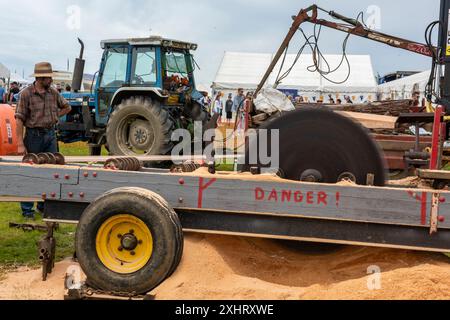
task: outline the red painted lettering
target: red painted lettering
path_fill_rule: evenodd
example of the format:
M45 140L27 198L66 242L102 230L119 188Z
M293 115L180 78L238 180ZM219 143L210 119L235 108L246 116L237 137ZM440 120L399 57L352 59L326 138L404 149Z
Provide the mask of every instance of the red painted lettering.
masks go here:
M282 202L283 203L295 203L309 205L317 205L328 206L330 201L333 201L332 197L330 197L327 193L322 191L320 192L312 191L304 192L297 190L291 190L285 189L281 190L273 189L270 192L260 187L256 187L254 190L254 196L256 201ZM336 205L339 206L340 194L336 192Z
M265 193L263 189L258 187L258 188L255 189L255 199L258 201L263 201L265 197Z
M276 190L274 189L273 189L269 196L268 201L273 201L277 202L278 200L278 194Z
M295 202L300 203L303 201L303 196L302 192L298 191L297 192L296 191L294 195L295 201Z
M289 202L291 201L292 191L283 190L282 193L282 202L288 201Z
M205 179L203 178L199 178L199 182L198 197L198 208L202 208L203 206L203 197L204 191L208 189L211 185L215 183L217 179L214 179L216 178L209 180L210 181L205 184Z
M319 192L318 195L318 205L322 204L326 206L328 205L327 200L327 194L324 192Z
M310 204L314 204L314 192L308 192L307 195L307 203Z

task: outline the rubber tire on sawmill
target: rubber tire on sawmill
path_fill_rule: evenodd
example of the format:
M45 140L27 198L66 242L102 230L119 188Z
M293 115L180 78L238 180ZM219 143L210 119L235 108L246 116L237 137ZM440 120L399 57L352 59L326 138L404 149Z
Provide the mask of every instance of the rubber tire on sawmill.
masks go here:
M173 148L173 143L171 140L172 134L175 128L174 122L166 109L162 107L159 101L146 97L133 97L123 101L116 107L110 117L106 132L107 143L110 155L116 155L120 156L125 155L133 156L142 155L167 155ZM154 137L154 141L150 148L143 154L139 154L130 150L121 137L123 133L123 122L132 117L136 117L147 122L152 131Z
M76 250L79 263L87 277L87 282L90 286L104 291L125 292L141 294L148 293L173 274L181 260L183 252L183 234L180 221L176 213L162 197L146 189L126 187L113 190L102 195L89 205L81 217L76 234ZM136 272L128 274L122 274L114 272L105 266L100 259L96 247L97 235L102 225L109 219L124 213L134 216L144 222L152 234L153 242L153 250L150 258L146 265Z

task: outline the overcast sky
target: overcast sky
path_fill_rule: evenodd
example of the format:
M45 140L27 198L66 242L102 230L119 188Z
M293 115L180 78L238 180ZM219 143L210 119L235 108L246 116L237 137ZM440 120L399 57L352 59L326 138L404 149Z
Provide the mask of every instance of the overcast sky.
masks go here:
M41 1L23 0L17 3L0 0L0 7L7 10L2 10L0 30L0 62L20 74L25 70L25 78L32 73L35 61L51 61L55 69L66 70L68 57L72 68L74 58L78 55L79 47L76 37L81 37L85 42L86 73L94 73L98 69L101 57L100 40L105 39L147 36L151 34L199 43L195 57L202 70L197 73L197 83L212 83L225 51L236 51L269 53L276 51L291 25L291 16L297 14L300 8L308 6L314 2L299 0L136 0L80 1L74 0L49 0ZM424 43L424 31L429 23L439 18L439 0L347 0L343 1L315 0L319 6L352 17L374 5L380 9L380 31ZM353 36L349 41L348 54L371 54L375 72L382 74L397 70L425 70L430 68L430 59ZM337 54L342 52L341 43L346 35L337 31L323 29L320 46L324 53ZM80 7L80 24L78 30L77 21L77 7ZM300 44L301 37L297 35L294 43ZM311 33L311 25L304 28Z

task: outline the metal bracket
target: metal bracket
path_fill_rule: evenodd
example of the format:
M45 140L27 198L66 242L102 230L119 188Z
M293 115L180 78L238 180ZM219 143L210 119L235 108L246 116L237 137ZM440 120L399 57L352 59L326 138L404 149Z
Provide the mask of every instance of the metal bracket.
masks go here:
M48 227L44 225L30 224L26 224L10 222L9 224L9 228L12 228L21 229L26 232L37 231L43 232L47 232L48 231Z
M439 212L440 194L438 193L433 193L432 200L431 210L430 219L430 235L431 235L438 232L438 216Z
M39 251L39 259L42 263L42 280L45 281L47 280L47 275L52 273L55 263L56 244L56 240L54 236L54 232L58 227L58 223L47 223L47 235L40 240L38 245Z
M65 291L64 300L124 300L133 301L150 300L154 300L156 296L148 294L144 295L139 295L132 293L121 292L105 291L92 288L85 282L79 282L75 280L73 274L65 274Z

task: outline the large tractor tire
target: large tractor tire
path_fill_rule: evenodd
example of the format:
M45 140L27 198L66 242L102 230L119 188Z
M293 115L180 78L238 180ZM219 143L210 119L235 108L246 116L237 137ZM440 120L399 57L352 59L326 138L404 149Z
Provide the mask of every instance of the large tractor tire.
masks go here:
M80 220L76 234L76 249L78 261L87 277L87 284L95 288L107 291L143 294L149 292L171 276L180 263L183 251L183 235L181 226L178 216L166 201L158 195L150 191L139 188L120 188L111 191L99 197L84 212Z
M166 155L172 150L173 146L171 138L174 128L174 124L167 110L165 110L157 100L153 100L147 97L134 97L124 101L116 107L110 117L106 132L107 144L111 155L143 156L144 155Z

